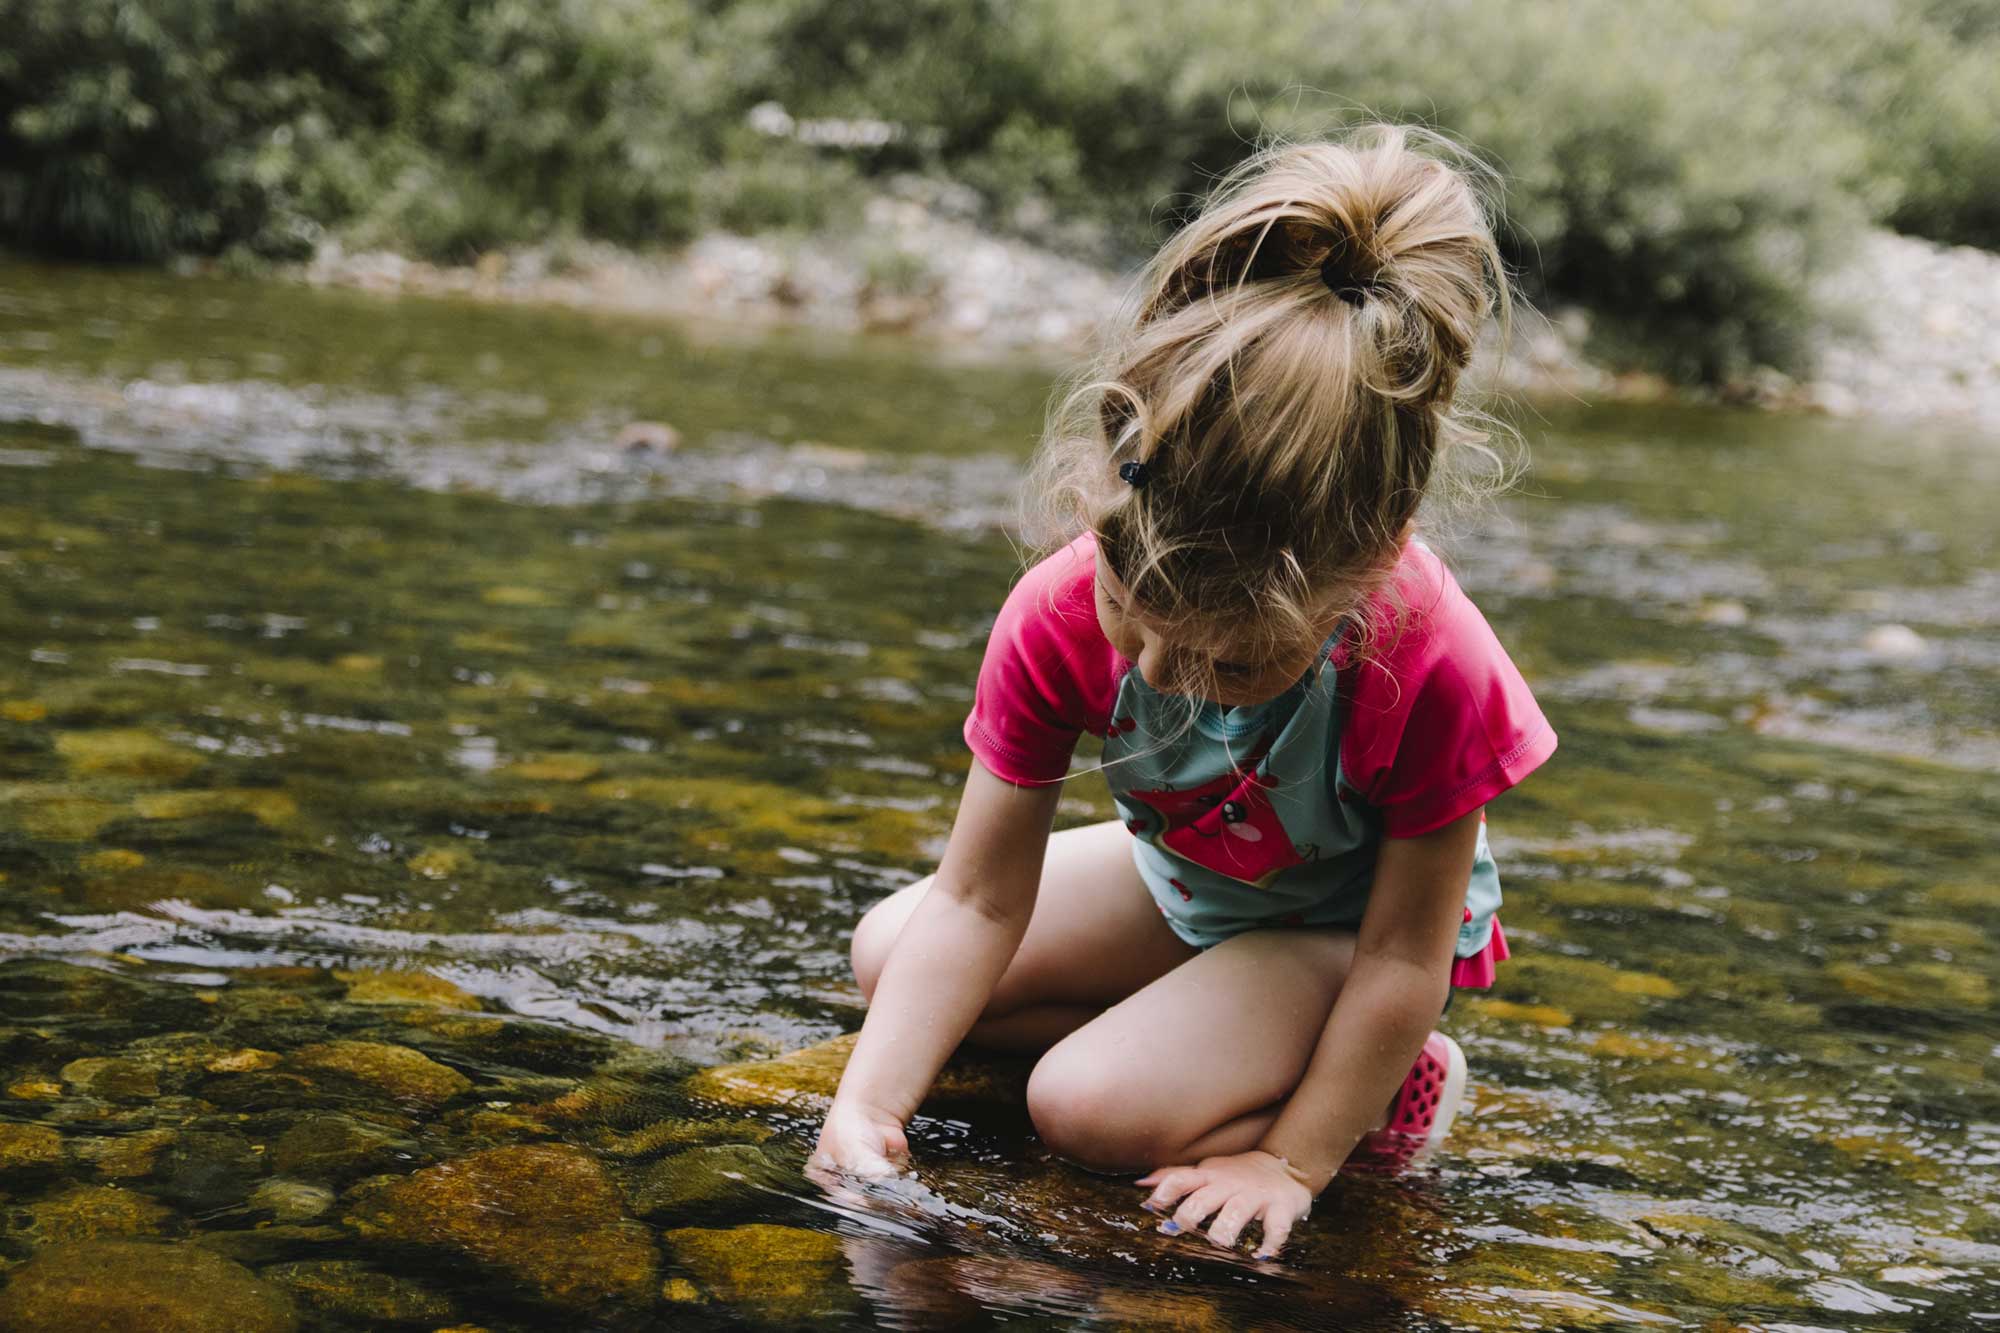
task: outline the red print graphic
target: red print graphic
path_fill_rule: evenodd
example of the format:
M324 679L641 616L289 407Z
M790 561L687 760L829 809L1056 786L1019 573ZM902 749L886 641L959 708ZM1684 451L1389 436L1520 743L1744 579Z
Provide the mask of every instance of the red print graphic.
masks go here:
M1264 888L1278 872L1303 861L1266 795L1278 781L1267 773L1236 771L1190 789L1178 791L1131 791L1130 797L1156 810L1166 825L1155 841L1162 847L1221 875ZM1269 745L1266 740L1247 761L1254 766Z
M1169 883L1179 894L1184 901L1192 901L1193 894L1179 878L1170 878Z

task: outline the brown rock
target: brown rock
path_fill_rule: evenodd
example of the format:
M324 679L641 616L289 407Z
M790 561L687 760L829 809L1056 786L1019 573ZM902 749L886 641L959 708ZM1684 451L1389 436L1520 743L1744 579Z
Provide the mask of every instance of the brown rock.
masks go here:
M518 1281L546 1303L568 1307L589 1307L615 1300L649 1301L658 1288L658 1256L646 1227L625 1216L618 1191L595 1158L572 1146L538 1145L503 1146L472 1153L400 1179L359 1187L345 1222L362 1236L437 1248L470 1258Z
M0 1295L0 1328L37 1333L102 1333L106 1330L143 1330L147 1333L292 1333L298 1322L290 1297L234 1262L191 1244L120 1239L98 1239L50 1247L14 1271Z
M838 1236L778 1225L758 1224L729 1229L681 1228L664 1234L675 1260L690 1271L700 1283L721 1300L758 1318L789 1323L851 1312L856 1300L846 1278L845 1256Z
M404 1101L432 1108L473 1087L469 1078L408 1047L358 1040L342 1040L305 1046L292 1054L291 1064L304 1070L340 1075Z

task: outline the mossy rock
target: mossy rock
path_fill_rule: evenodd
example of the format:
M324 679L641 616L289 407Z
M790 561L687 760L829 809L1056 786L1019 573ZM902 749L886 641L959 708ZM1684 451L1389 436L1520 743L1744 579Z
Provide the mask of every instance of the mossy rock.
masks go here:
M289 1064L310 1073L331 1074L361 1084L407 1103L432 1109L473 1088L472 1082L462 1074L413 1049L392 1044L357 1040L342 1040L309 1045L292 1053Z
M335 971L334 977L347 984L347 1001L360 1004L414 1004L462 1010L477 1010L481 1008L480 1000L448 980L425 972L386 970Z
M157 1072L138 1061L113 1057L88 1057L72 1061L61 1068L61 1078L71 1092L115 1100L138 1100L157 1098L160 1093Z
M55 748L76 774L145 779L173 780L184 776L205 763L205 757L198 751L166 742L144 731L135 729L60 732L55 738Z
M760 1149L745 1143L694 1148L656 1161L641 1169L627 1185L626 1194L633 1213L643 1218L655 1218L696 1207L717 1210L757 1197L759 1181L774 1186L794 1183L795 1173L781 1172Z
M86 1140L78 1145L78 1155L95 1167L100 1176L110 1179L132 1179L146 1177L152 1173L159 1155L176 1138L176 1131L161 1126L119 1136Z
M15 1270L0 1293L0 1328L28 1333L101 1333L105 1330L144 1330L148 1333L292 1333L298 1324L291 1297L235 1262L192 1244L124 1239L97 1239L49 1247Z
M658 1255L647 1229L625 1215L620 1194L599 1163L585 1151L562 1145L511 1145L474 1152L402 1178L358 1186L344 1221L362 1237L430 1247L470 1259L516 1281L541 1301L564 1308L588 1308L612 1301L649 1301L658 1288Z
M38 1243L46 1245L93 1239L102 1236L137 1236L158 1234L168 1229L176 1216L171 1209L144 1194L118 1187L82 1184L27 1206L31 1232Z
M840 1239L834 1235L778 1225L757 1224L729 1229L683 1228L666 1232L664 1237L675 1263L689 1271L700 1286L717 1299L752 1316L777 1322L796 1322L851 1313L859 1303L846 1275L845 1255Z
M858 1037L850 1033L770 1060L744 1062L705 1069L687 1082L688 1094L713 1102L744 1108L822 1110L830 1103ZM1024 1103L1027 1066L959 1056L947 1064L924 1101L926 1106L984 1104L1017 1108Z
M451 1299L410 1279L379 1272L360 1262L348 1260L310 1260L279 1264L264 1270L262 1276L290 1291L304 1306L362 1322L371 1327L383 1324L436 1324L454 1318L456 1311Z
M64 1159L63 1137L54 1129L43 1125L0 1122L0 1178L37 1175L59 1166Z
M307 1116L290 1127L270 1145L269 1154L274 1170L315 1181L338 1182L388 1170L407 1164L419 1150L414 1142L389 1130L335 1112Z
M189 1208L199 1210L241 1204L265 1169L264 1159L242 1133L227 1127L181 1131L156 1156L151 1174L153 1187L166 1197Z

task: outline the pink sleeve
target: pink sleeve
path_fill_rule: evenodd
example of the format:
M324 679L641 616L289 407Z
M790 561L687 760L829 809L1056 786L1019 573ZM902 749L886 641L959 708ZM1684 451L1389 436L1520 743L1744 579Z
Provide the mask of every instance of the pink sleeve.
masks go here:
M1103 636L1095 613L1095 540L1087 534L1033 567L1010 592L993 625L978 680L974 705L964 727L965 740L983 766L1015 785L1040 785L1064 779L1079 735L1086 730L1101 734L1107 724L1123 662Z
M1389 630L1383 654L1359 668L1340 745L1346 782L1384 814L1386 836L1410 839L1432 831L1478 808L1521 781L1553 753L1557 739L1523 679L1483 618L1433 552L1413 541L1398 573L1406 610L1400 628Z

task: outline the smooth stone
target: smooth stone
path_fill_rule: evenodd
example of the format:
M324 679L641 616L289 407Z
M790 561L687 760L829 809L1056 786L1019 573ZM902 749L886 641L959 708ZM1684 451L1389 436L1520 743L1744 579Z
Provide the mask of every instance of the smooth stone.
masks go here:
M373 1325L385 1323L435 1323L453 1318L457 1311L449 1298L415 1281L376 1271L355 1260L309 1260L278 1264L264 1270L261 1276L284 1287L307 1306Z
M385 1043L355 1040L341 1040L309 1045L291 1053L290 1064L308 1071L337 1074L374 1088L400 1100L433 1108L472 1088L471 1079L413 1049Z
M78 1154L93 1165L101 1176L112 1179L130 1179L150 1176L161 1151L176 1138L176 1131L165 1128L151 1128L116 1137L88 1140L78 1145Z
M683 1228L666 1232L664 1238L674 1259L716 1298L763 1320L795 1323L850 1314L858 1301L846 1278L846 1258L840 1239L830 1234L770 1224L755 1224L729 1229Z
M626 1216L618 1190L595 1157L565 1144L499 1146L460 1157L402 1178L357 1186L345 1221L359 1236L435 1248L470 1258L522 1283L540 1300L561 1307L590 1307L616 1300L649 1301L657 1290L659 1258L648 1229Z
M759 1195L758 1180L776 1184L781 1172L760 1149L749 1145L737 1144L695 1148L648 1164L628 1185L626 1192L633 1214L650 1219L694 1206L717 1208Z
M352 1234L342 1227L327 1224L303 1225L273 1223L244 1230L205 1231L194 1236L193 1243L239 1263L256 1266L295 1258L332 1249L339 1252L352 1251Z
M297 1326L296 1310L288 1294L230 1260L193 1244L122 1239L98 1239L49 1247L15 1270L0 1295L0 1328L27 1333L102 1333L106 1330L143 1330L147 1333L291 1333Z
M254 1208L270 1212L280 1223L297 1223L309 1221L322 1215L332 1207L336 1197L334 1191L327 1187L294 1180L272 1179L260 1183L249 1196L249 1203Z

